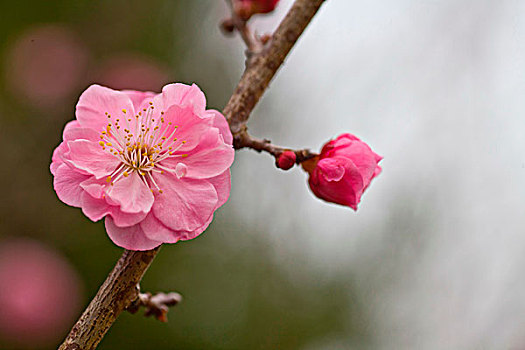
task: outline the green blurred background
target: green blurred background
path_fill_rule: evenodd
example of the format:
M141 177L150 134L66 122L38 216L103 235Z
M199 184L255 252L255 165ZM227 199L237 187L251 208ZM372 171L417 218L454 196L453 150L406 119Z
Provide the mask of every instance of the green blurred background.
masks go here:
M1 127L0 148L4 150L2 178L9 183L3 188L0 212L0 243L9 249L15 244L42 245L38 249L47 250L69 268L76 277L75 286L66 285L55 275L54 289L68 288L70 303L54 305L43 297L37 302L48 305L39 311L51 314L48 319L63 317L55 328L31 323L20 330L0 329L0 348L52 349L59 343L123 251L111 243L105 234L103 224L89 222L78 209L69 208L58 201L52 189L52 178L48 169L52 150L60 142L63 125L73 118L74 107L79 94L93 82L117 88L159 91L166 82L196 82L206 93L209 107L220 108L228 101L241 68L242 46L237 42L229 55L215 56L199 51L196 43L212 31L218 31L218 25L227 12L210 7L210 1L127 1L43 1L1 2L0 9L3 19L0 23L2 67L0 98ZM347 295L352 281L325 280L307 267L286 271L272 255L273 247L264 237L264 228L255 228L238 217L228 204L218 212L215 220L206 233L193 241L164 247L142 283L142 289L150 291L177 291L184 295L184 302L170 312L168 324L124 313L101 343L100 349L295 349L324 338L338 336L361 342L366 339L366 328L357 302ZM17 311L7 308L2 317L23 321L32 314L13 316ZM26 257L18 255L19 261L0 260L13 270ZM36 269L35 276L27 276L27 288L34 288L31 281L44 273ZM53 315L61 307L72 307L65 315ZM217 45L225 45L229 39L221 37ZM8 281L2 281L5 289L13 288ZM31 259L31 249L27 248L27 259ZM288 259L303 259L299 254ZM35 264L46 264L45 259ZM44 335L37 332L45 328Z
M145 291L178 291L185 301L170 311L167 325L139 315L122 314L100 345L100 349L289 349L313 350L366 349L522 349L525 345L525 215L525 117L525 2L512 0L369 0L330 0L325 3L290 55L250 119L250 132L291 148L317 148L341 132L353 132L384 157L383 172L368 189L357 212L317 200L307 189L305 174L298 168L285 172L276 169L270 157L247 150L238 151L232 170L231 199L219 210L209 229L195 240L164 246L141 284ZM238 37L224 38L217 26L228 13L224 0L185 0L43 1L0 1L0 149L1 159L0 240L0 349L55 349L123 252L107 238L103 224L90 222L79 210L60 203L53 190L49 165L52 152L60 141L64 124L73 118L77 98L92 82L119 88L159 91L166 82L197 83L206 94L209 108L223 108L244 69L243 45ZM260 34L273 30L293 1L282 0L275 13L254 19L253 25Z

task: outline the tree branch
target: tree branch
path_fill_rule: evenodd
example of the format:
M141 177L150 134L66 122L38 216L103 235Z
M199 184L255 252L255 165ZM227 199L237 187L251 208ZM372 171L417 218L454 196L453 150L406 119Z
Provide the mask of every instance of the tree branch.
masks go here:
M260 139L252 136L245 131L240 133L237 138L238 138L238 145L237 149L244 148L250 148L258 152L266 152L270 154L276 158L285 151L289 150L294 152L296 156L296 163L298 164L313 158L319 154L311 152L309 149L292 150L288 148L283 147L272 144L270 140L266 139Z
M154 316L158 320L162 322L168 322L167 315L170 306L174 306L182 301L182 296L178 293L172 292L170 293L158 293L154 295L150 293L139 293L138 297L127 309L127 311L133 314L137 312L142 306L146 309L144 314L146 317L150 316Z
M244 138L240 135L246 131L246 123L253 109L260 99L270 82L297 40L325 0L296 0L292 7L275 32L269 40L269 45L262 51L254 54L249 57L247 67L233 94L223 112L229 123L232 132L234 136L234 148L239 148L246 147L241 143Z
M243 147L239 140L241 134L246 131L246 121L285 58L324 0L296 0L294 4L270 40L269 45L264 50L249 57L247 67L238 85L224 110L224 114L229 122L236 148ZM58 350L94 350L121 312L127 308L139 298L138 285L160 248L148 251L125 251L108 277Z
M230 26L232 30L237 30L241 37L247 47L246 55L249 57L262 51L263 47L262 43L249 28L247 24L247 20L240 18L236 12L233 7L234 7L231 0L226 0L231 10L231 18L224 21L222 25L224 29Z
M76 323L63 343L58 350L82 350L95 349L104 336L121 312L131 305L139 296L138 284L160 249L158 248L148 251L133 251L125 250L121 257L93 299L80 318Z

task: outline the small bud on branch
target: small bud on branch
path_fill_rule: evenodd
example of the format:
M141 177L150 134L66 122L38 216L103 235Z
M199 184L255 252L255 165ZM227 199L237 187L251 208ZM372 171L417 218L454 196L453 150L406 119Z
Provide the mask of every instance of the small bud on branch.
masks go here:
M144 317L153 316L158 320L162 322L168 322L167 314L170 306L174 306L182 301L182 296L178 293L173 292L169 293L158 293L154 295L150 293L140 293L136 301L131 304L126 310L134 315L141 307L145 307Z
M295 165L296 161L297 158L295 153L294 152L290 150L286 150L276 157L276 166L281 169L285 170L289 170L290 169Z

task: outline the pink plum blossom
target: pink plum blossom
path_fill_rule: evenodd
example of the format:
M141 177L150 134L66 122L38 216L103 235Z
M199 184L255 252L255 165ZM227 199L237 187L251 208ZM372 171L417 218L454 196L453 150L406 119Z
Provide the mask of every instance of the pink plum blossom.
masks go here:
M314 194L318 197L326 201L347 206L357 211L357 206L361 199L362 194L368 187L372 179L381 173L381 167L377 164L381 161L382 157L372 151L368 145L352 134L347 133L341 135L334 140L330 141L323 146L321 153L319 157L307 162L303 166L309 173L309 185Z
M230 168L234 157L231 134L226 120L220 112L206 109L206 101L203 93L196 85L170 84L165 86L160 94L135 91L117 91L97 85L92 85L81 95L76 108L76 119L64 126L63 141L54 151L50 170L54 176L54 188L60 200L69 205L81 208L84 214L94 222L105 217L105 226L110 239L117 245L130 250L149 250L161 244L193 239L204 231L212 220L214 212L227 201L230 191Z

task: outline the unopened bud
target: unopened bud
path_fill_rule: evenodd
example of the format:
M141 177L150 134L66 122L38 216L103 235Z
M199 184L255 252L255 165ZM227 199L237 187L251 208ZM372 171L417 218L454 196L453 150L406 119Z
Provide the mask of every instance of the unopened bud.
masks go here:
M305 171L309 172L309 185L313 193L318 197L326 201L346 206L356 210L363 193L369 186L372 180L381 173L382 169L378 164L383 158L372 151L368 145L352 134L346 133L326 143L323 147L319 156L313 158L301 163Z
M286 170L287 170L291 168L295 165L296 160L296 156L294 152L292 151L287 150L280 154L276 159L276 166L281 169Z

